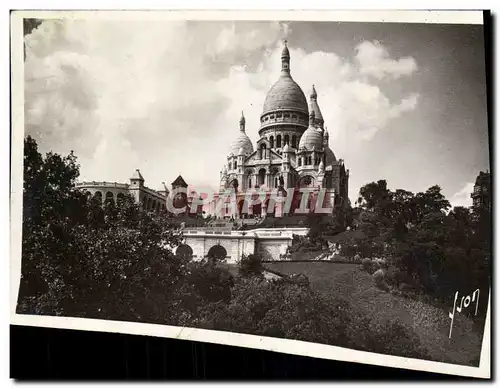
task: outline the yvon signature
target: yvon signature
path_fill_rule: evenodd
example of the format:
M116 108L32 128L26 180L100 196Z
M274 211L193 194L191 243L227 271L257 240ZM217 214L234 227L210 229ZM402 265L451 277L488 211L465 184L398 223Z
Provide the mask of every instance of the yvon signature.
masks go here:
M467 308L470 306L471 302L475 302L475 315L477 315L479 299L480 291L481 290L477 289L472 293L472 297L469 295L461 297L460 305L458 307L457 302L459 293L458 290L455 294L453 310L449 314L451 321L450 327L449 338L451 338L452 331L455 314L457 312L462 313L463 308Z

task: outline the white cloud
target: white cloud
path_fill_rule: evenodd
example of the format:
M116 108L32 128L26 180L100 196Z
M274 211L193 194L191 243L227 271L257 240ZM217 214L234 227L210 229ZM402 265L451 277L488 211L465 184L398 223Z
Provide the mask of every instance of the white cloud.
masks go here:
M356 47L356 59L361 73L372 76L379 79L390 77L394 79L398 79L402 76L409 75L417 70L417 65L415 60L410 57L405 57L398 59L394 59L390 58L389 51L380 42L374 41L364 41Z
M452 207L461 206L468 207L472 206L472 203L471 194L473 191L474 186L474 182L467 182L463 187L463 188L456 192L449 200L452 206Z
M194 26L184 22L114 22L68 20L63 23L59 21L46 21L27 38L26 85L26 131L36 137L43 151L52 150L66 154L73 148L81 164L82 179L126 181L136 168L140 168L149 186L157 189L162 181L169 183L181 172L188 183L217 185L220 171L232 139L237 133L241 109L245 112L248 135L255 141L258 136L259 118L266 93L279 76L281 41L289 32L288 25L277 23L198 23ZM308 96L312 84L316 85L319 101L336 153L342 154L355 141L371 139L392 120L415 108L419 95L413 94L392 103L381 88L366 79L366 74L390 75L394 78L412 73L406 61L391 59L380 44L367 42L358 48L356 59L349 61L333 53L317 52L307 53L290 45L292 75ZM377 74L369 64L378 63L381 69Z

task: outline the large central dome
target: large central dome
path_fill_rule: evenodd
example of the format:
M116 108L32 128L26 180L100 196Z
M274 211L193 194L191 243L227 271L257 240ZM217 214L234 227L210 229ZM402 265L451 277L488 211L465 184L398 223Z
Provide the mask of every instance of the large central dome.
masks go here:
M304 93L298 84L293 80L289 74L285 75L281 75L278 81L271 88L266 97L263 108L263 114L276 110L293 110L300 111L307 114L308 112L308 104Z
M281 110L286 110L297 111L308 114L308 104L304 93L298 84L293 79L290 74L290 55L286 43L281 56L282 67L280 77L276 83L271 88L267 95L264 103L262 115L272 111Z

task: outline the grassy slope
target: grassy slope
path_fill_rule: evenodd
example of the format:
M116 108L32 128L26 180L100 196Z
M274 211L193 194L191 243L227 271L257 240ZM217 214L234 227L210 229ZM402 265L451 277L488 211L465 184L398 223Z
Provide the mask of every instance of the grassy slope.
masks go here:
M283 262L266 263L265 267L285 274L302 273L308 277L312 284L318 291L337 295L349 301L354 308L359 308L366 316L373 316L382 322L393 317L397 317L410 327L414 329L419 336L423 346L428 350L431 360L464 365L477 366L481 347L481 336L472 330L472 322L464 317L456 315L451 339L448 338L450 323L447 310L434 307L428 304L393 295L380 290L374 286L371 276L367 273L361 270L359 265L345 263L327 263L315 262L309 263Z

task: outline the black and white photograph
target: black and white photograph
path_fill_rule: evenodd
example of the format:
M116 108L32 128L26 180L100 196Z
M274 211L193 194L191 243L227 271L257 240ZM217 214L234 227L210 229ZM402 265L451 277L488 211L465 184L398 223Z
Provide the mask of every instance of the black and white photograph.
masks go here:
M298 11L257 13L237 11L215 13L107 11L20 11L12 13L12 162L11 287L15 301L11 320L20 324L127 332L127 324L146 335L157 335L355 362L468 376L490 377L490 303L492 247L492 184L485 26L482 12L471 12L471 22L453 22L453 11L446 20L431 22L433 12L398 22L398 11L385 11L386 17L367 19L347 20L325 11L321 19Z

